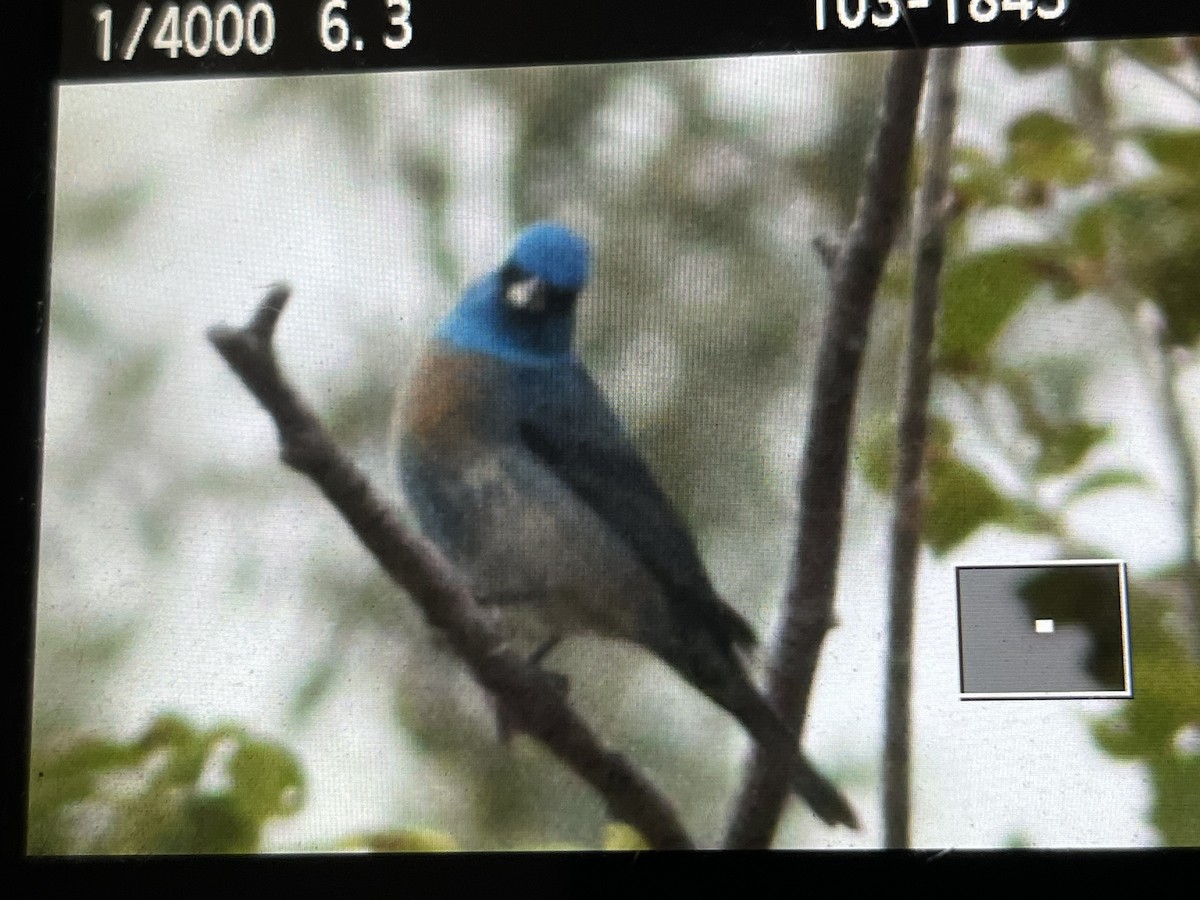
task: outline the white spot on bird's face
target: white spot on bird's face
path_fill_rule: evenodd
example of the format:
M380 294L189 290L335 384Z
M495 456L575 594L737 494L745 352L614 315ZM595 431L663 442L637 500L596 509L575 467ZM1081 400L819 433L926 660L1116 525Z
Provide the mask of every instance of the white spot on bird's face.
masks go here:
M507 289L505 295L506 302L512 309L535 311L541 311L545 305L541 302L542 292L538 291L540 283L537 278L529 278L513 282Z

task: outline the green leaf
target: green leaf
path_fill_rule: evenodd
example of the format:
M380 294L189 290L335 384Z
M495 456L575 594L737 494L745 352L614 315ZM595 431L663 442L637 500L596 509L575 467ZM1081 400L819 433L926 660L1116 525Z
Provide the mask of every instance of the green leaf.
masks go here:
M1153 159L1162 166L1192 178L1200 177L1200 130L1194 129L1183 130L1177 129L1146 128L1135 131L1134 136Z
M1009 202L1011 193L1011 179L1007 170L982 151L971 147L956 148L953 181L955 191L964 205L991 208L1005 205Z
M1157 304L1166 322L1169 342L1177 346L1192 346L1200 336L1200 305L1195 288L1200 282L1200 177L1183 177L1169 174L1147 180L1112 197L1106 211L1116 226L1130 279L1138 290Z
M923 530L925 538L937 554L944 555L968 539L979 528L992 523L1002 523L1013 517L1013 508L1007 499L995 489L990 479L980 471L954 458L944 457L930 464L928 475L928 489Z
M179 715L167 714L157 718L146 731L139 741L139 746L147 751L164 747L178 747L196 743L200 737L199 733L184 719Z
M1200 838L1200 800L1196 793L1200 780L1197 764L1200 754L1179 740L1183 733L1200 729L1200 668L1185 645L1178 628L1176 601L1164 598L1174 593L1181 587L1177 579L1168 579L1161 584L1164 596L1153 595L1135 585L1131 589L1131 644L1135 648L1134 697L1110 716L1093 724L1093 735L1103 750L1120 759L1140 761L1148 766L1154 786L1154 806L1151 819L1167 844L1196 843Z
M1050 530L1044 515L1034 507L1007 497L998 491L986 474L955 457L952 452L953 428L947 421L936 418L930 420L926 448L925 495L922 530L924 539L937 554L943 555L970 538L978 528L993 524L1023 532L1044 533ZM894 486L895 423L881 419L866 429L856 456L861 471L870 485L882 493L889 493Z
M1058 527L1053 517L1031 503L1007 498L1006 506L997 523L1015 532L1027 534L1052 535L1058 534Z
M1038 435L1042 440L1042 450L1036 465L1037 472L1042 476L1060 475L1077 467L1092 448L1111 435L1111 428L1080 421L1076 421L1047 429Z
M882 419L864 429L864 435L860 442L856 456L860 470L870 486L880 493L888 493L892 488L894 476L896 427L893 421Z
M1169 67L1177 64L1182 61L1183 57L1173 40L1169 38L1155 38L1149 39L1126 40L1119 42L1120 49L1129 56L1155 67Z
M259 829L256 822L247 816L234 799L225 795L200 795L187 798L182 816L162 838L164 852L198 854L207 853L221 854L254 852L258 847Z
M156 720L141 737L130 743L84 740L50 755L34 748L30 785L29 847L32 853L159 853L250 852L257 849L262 824L269 818L296 812L302 799L302 777L298 764L287 750L264 741L247 738L243 729L231 725L202 733L180 717L167 715ZM228 766L229 788L201 789L199 780L217 745L224 741L235 742ZM103 810L96 824L81 831L75 823L81 810Z
M1024 116L1012 124L1008 131L1009 156L1008 163L1011 171L1018 176L1034 180L1069 186L1080 186L1095 176L1095 152L1093 147L1079 132L1076 126L1048 112L1038 111Z
M1022 73L1031 73L1044 71L1064 64L1067 58L1066 45L1056 42L1051 43L1006 45L1001 48L1001 54L1006 63L1015 70Z
M148 754L144 748L137 746L97 740L88 740L76 746L59 760L58 765L62 771L73 770L91 775L139 764Z
M1124 487L1148 487L1149 483L1145 477L1138 473L1130 470L1114 469L1106 469L1094 473L1084 478L1071 488L1065 502L1070 503L1088 496L1112 489Z
M641 834L630 825L622 823L607 823L604 828L603 849L613 851L636 851L653 849Z
M897 434L897 424L893 417L878 417L862 429L862 436L859 440L855 457L868 484L881 493L889 493L893 491ZM927 456L932 457L948 452L953 439L953 427L943 419L935 417L929 420L927 430Z
M452 835L446 832L429 829L402 829L393 831L377 832L354 836L340 843L344 849L364 849L374 852L451 852L461 849Z
M1070 227L1072 245L1076 250L1097 261L1097 265L1101 265L1110 243L1110 230L1115 226L1115 213L1109 203L1098 203L1084 208L1076 216Z
M942 289L942 310L937 332L942 365L952 370L964 366L969 370L986 352L1033 290L1048 274L1047 259L1053 260L1053 249L1040 245L1015 245L976 253L953 262L945 272Z
M247 740L238 747L229 764L229 773L233 783L232 793L244 813L256 821L261 822L272 817L290 815L299 810L303 800L304 781L299 764L289 752L273 744L259 741Z
M1200 845L1200 802L1200 753L1171 755L1151 765L1154 784L1155 806L1152 820L1168 846L1193 847Z

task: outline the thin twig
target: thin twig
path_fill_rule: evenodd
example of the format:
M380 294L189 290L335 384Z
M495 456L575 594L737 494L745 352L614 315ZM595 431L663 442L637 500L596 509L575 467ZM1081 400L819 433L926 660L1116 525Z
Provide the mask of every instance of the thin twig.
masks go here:
M904 385L901 400L890 563L888 652L883 779L884 843L889 849L910 847L911 801L911 666L914 620L914 596L919 557L924 499L923 475L935 329L940 299L940 283L946 244L946 211L953 136L958 100L956 83L960 51L956 48L932 52L930 63L925 171L917 203L915 224L913 296Z
M797 734L801 734L821 646L830 625L842 534L846 480L856 393L876 292L905 207L908 171L927 55L925 50L907 50L894 53L887 77L879 131L875 139L855 217L832 271L832 298L823 336L799 484L800 504L799 527L783 619L774 643L769 674L768 695L785 724ZM726 837L727 846L741 848L769 846L779 821L787 792L786 761L766 746L756 746Z
M688 848L693 845L668 800L621 756L609 750L567 704L552 680L507 648L457 572L434 547L405 528L355 465L337 448L314 414L282 376L272 345L273 332L289 297L287 286L272 287L245 328L216 325L208 331L209 339L277 424L283 462L312 479L392 579L409 593L433 626L440 629L481 685L495 696L509 720L548 748L604 797L612 816L633 826L656 848Z
M1200 510L1200 474L1197 463L1197 446L1191 435L1178 385L1180 374L1168 328L1160 308L1156 307L1153 316L1134 316L1144 333L1143 354L1157 382L1156 386L1169 444L1178 472L1180 495L1178 499L1182 542L1182 557L1180 563L1181 587L1191 626L1185 640L1194 659L1200 661ZM1113 269L1118 291L1132 291L1124 271L1124 260L1120 255L1119 237L1116 237Z
M1159 329L1157 344L1160 364L1159 389L1169 437L1179 471L1180 485L1180 511L1184 545L1181 566L1183 592L1192 618L1192 626L1189 643L1195 660L1200 661L1200 512L1198 508L1200 497L1200 474L1197 467L1196 445L1190 434L1182 400L1178 390L1179 373L1175 358L1175 348L1170 345L1166 329Z
M1200 543L1200 521L1197 507L1200 502L1200 473L1197 468L1196 448L1188 429L1187 420L1177 386L1178 372L1173 356L1174 351L1161 308L1138 293L1129 274L1124 237L1115 223L1109 223L1106 234L1108 251L1105 259L1110 296L1119 310L1128 318L1139 337L1136 348L1154 379L1169 443L1179 474L1181 524L1184 547L1180 566L1187 613L1192 619L1188 641L1193 657L1200 659ZM1109 191L1116 191L1118 184L1116 145L1109 81L1111 77L1109 47L1098 43L1083 60L1074 62L1071 71L1077 88L1073 92L1075 111L1082 126L1097 147L1099 178ZM1154 309L1151 315L1139 314L1142 304L1149 304Z
M817 235L812 241L814 249L826 270L831 273L835 270L841 250L837 242L828 235Z

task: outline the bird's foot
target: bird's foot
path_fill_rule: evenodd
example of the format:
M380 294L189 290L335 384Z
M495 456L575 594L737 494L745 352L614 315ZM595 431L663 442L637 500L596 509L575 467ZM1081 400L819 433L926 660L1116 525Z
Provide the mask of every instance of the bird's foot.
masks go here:
M553 690L564 698L568 695L570 683L568 677L561 673L543 669L541 664L549 653L557 646L561 638L555 637L548 640L536 649L529 657L528 663L537 670L539 675L548 681ZM517 729L512 719L498 702L494 705L498 739L502 745L508 745Z
M552 688L561 696L565 698L569 693L570 682L568 677L562 673L545 670L542 673L549 682Z
M532 653L529 659L530 665L535 667L549 682L552 688L561 696L565 698L569 691L569 679L561 673L542 668L542 664L546 658L558 645L561 641L561 636L555 636L547 640Z

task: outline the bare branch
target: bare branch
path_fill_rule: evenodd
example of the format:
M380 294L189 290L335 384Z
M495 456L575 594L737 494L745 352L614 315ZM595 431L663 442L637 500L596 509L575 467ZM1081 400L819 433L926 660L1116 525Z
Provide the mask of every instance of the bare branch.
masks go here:
M1183 545L1179 571L1182 596L1191 625L1187 637L1187 644L1194 659L1200 660L1200 473L1197 466L1196 444L1192 438L1185 411L1186 406L1179 392L1180 367L1177 357L1179 349L1172 345L1166 324L1157 305L1146 299L1135 320L1142 333L1142 354L1155 380L1170 449L1178 471L1180 496L1179 509Z
M877 288L904 210L913 139L927 57L924 49L895 52L888 71L879 131L875 139L855 217L832 271L833 294L821 347L799 487L800 501L799 527L783 618L772 652L768 689L769 697L785 724L799 735L802 730L821 646L830 625L842 533L844 498L856 392ZM727 847L748 848L769 846L781 815L787 791L786 760L768 747L756 746L726 837Z
M1160 390L1161 402L1164 408L1171 445L1179 471L1181 498L1181 521L1184 546L1181 566L1184 592L1192 619L1191 650L1195 659L1200 661L1200 473L1197 466L1196 444L1190 433L1185 413L1186 408L1179 390L1180 373L1175 348L1166 340L1164 328L1159 345L1161 363Z
M1193 658L1200 659L1200 479L1195 448L1177 383L1179 373L1163 312L1154 301L1141 295L1130 278L1127 244L1116 224L1110 222L1106 230L1108 293L1117 308L1128 317L1137 340L1135 346L1154 380L1170 448L1179 474L1180 504L1183 551L1180 568L1187 615L1192 619L1188 642ZM1111 46L1098 42L1085 57L1075 59L1070 70L1075 88L1072 95L1076 117L1097 148L1100 181L1112 192L1118 187L1117 136L1113 120L1111 89Z
M835 270L841 249L837 242L828 235L819 235L813 238L813 246L826 270L831 273Z
M265 296L248 327L237 328L221 325L209 329L209 339L277 424L283 462L310 478L321 490L392 579L409 593L432 625L440 629L480 684L495 696L509 722L539 740L606 799L611 816L633 826L656 848L690 848L692 843L668 800L620 755L608 749L563 699L551 676L541 672L507 648L459 575L437 549L405 528L355 465L341 453L311 410L282 376L271 343L275 326L288 300L289 288L277 285Z
M931 53L927 118L927 158L915 216L913 297L904 384L901 399L890 565L888 650L883 779L884 843L889 848L907 848L910 844L911 794L910 788L911 674L915 590L923 516L924 486L922 477L927 431L927 410L932 374L932 357L945 247L952 143L958 101L956 83L960 51L956 47Z

